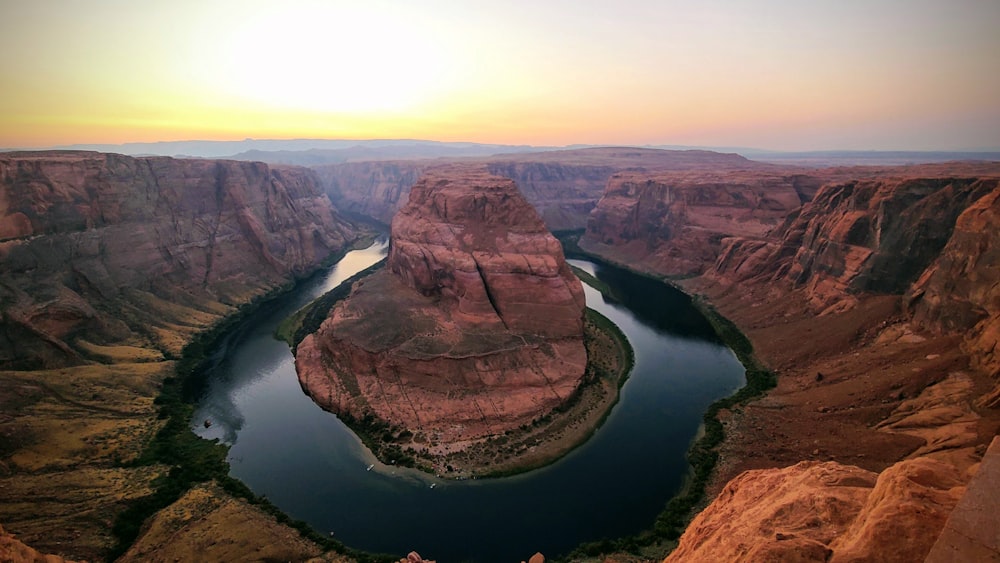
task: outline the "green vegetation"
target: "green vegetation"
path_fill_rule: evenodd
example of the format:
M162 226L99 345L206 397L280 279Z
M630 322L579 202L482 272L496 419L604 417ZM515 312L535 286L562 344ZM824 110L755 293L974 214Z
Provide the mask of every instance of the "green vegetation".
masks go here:
M609 285L587 272L575 266L570 265L572 272L584 283L598 291L607 299L613 302L619 302L612 289Z
M185 346L176 367L176 376L166 378L154 403L159 407L158 417L164 424L139 456L128 466L163 466L164 472L152 482L153 494L133 501L117 518L112 529L116 542L108 556L112 562L125 553L138 537L142 527L147 519L176 501L196 484L214 480L226 491L235 497L244 499L275 518L279 522L295 529L305 538L328 550L332 550L349 556L360 562L383 562L396 561L397 557L368 553L348 548L341 543L318 533L304 522L291 519L267 500L254 494L245 484L229 476L228 447L199 437L192 431L190 426L194 410L192 402L197 396L197 390L203 386L211 354L225 343L225 338L235 327L263 305L292 290L300 280L276 288L239 307L236 312L196 336ZM323 262L328 265L342 259L346 249Z
M574 230L562 230L552 231L552 233L560 242L563 248L563 251L566 258L581 258L592 259L591 255L580 248L578 242L587 229L576 229Z
M589 407L580 403L589 399L593 403L594 394L603 395L615 390L614 399L600 405L603 410L599 417L590 424L590 428L571 446L546 459L533 463L523 463L510 467L488 471L480 476L484 478L500 478L524 473L554 463L591 438L607 419L620 397L618 392L627 380L634 366L634 350L624 333L609 319L596 310L587 308L585 312L586 323L584 337L588 353L587 369L579 385L563 402L548 413L533 420L531 424L490 439L481 446L481 450L502 452L509 456L519 448L544 442L544 433L557 423L585 417ZM601 342L614 347L613 351L603 350L604 355L614 355L614 358L596 357L598 349L602 349Z
M359 280L373 273L385 265L387 259L383 259L375 264L359 272L312 302L300 309L280 323L275 332L275 337L288 343L294 352L298 345L307 335L317 331L335 304L348 296L354 283Z

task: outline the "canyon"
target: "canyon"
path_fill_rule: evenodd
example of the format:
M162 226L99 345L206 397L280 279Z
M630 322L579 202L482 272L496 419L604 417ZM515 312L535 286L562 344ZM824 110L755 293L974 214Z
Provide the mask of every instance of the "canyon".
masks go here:
M158 397L165 382L174 378L184 347L199 333L314 270L360 236L355 226L341 219L309 170L243 162L141 158L86 152L43 152L0 154L0 388L0 520L6 530L39 551L70 554L73 559L102 560L113 546L112 526L128 505L152 493L169 466L135 462L165 422L158 418Z
M335 305L317 332L304 338L296 351L296 366L303 388L323 407L351 421L373 417L414 438L408 447L436 454L453 453L487 437L499 436L532 424L573 395L583 378L588 358L583 341L585 304L581 282L569 271L560 246L511 180L492 175L483 167L451 166L428 170L410 189L408 203L393 218L389 256L385 268L355 283L348 298Z
M996 360L997 198L1000 193L1000 168L994 163L955 163L946 165L819 170L822 186L796 207L791 186L779 181L756 193L739 174L719 189L717 177L688 181L679 177L616 175L593 213L579 246L606 259L664 278L711 303L750 337L759 358L778 373L778 386L762 399L719 413L727 435L710 495L719 494L690 526L669 561L723 559L782 560L794 553L803 560L854 560L867 557L922 561L998 430ZM834 523L813 507L829 504L840 506ZM893 528L911 552L876 532ZM915 513L902 498L930 498ZM764 192L793 205L762 205Z
M578 243L588 253L679 286L736 323L779 383L762 398L718 412L726 434L702 509L668 560L845 560L925 557L978 470L1000 425L998 252L1000 164L984 162L827 168L768 165L717 152L608 148L464 159L460 178L497 188L495 198L434 195L440 161L363 162L301 168L245 162L140 158L85 152L0 154L0 303L0 383L7 392L0 399L0 524L34 549L77 559L101 559L112 546L112 522L130 503L149 496L166 466L130 464L161 427L154 399L194 335L309 272L350 245L362 232L331 206L393 225L393 251L386 269L355 284L355 298L336 306L321 332L300 346L296 360L309 368L302 384L328 409L353 415L371 412L402 427L422 426L443 450L503 428L496 419L522 425L563 398L583 372L582 301L560 262L563 254L546 230L586 229ZM190 491L149 522L127 559L187 557L196 552L239 558L272 544L274 558L307 559L324 551L258 509L208 484ZM530 366L557 365L556 379L482 402L502 417L462 417L461 396L436 411L422 397L454 395L455 384L481 386L505 367L515 367L510 383L541 382ZM391 410L378 400L356 400L385 377L429 383L431 373L450 373L447 390L432 382L406 400L418 408ZM524 230L503 245L476 251L470 243L496 237L491 228L456 227L469 214L508 220ZM487 347L511 344L515 359L450 368L431 363L463 362ZM337 364L363 375L350 390L327 375ZM237 530L248 525L267 532L248 538ZM512 179L534 209L513 196ZM388 337L374 329L387 325L401 327ZM654 548L641 559L662 559Z

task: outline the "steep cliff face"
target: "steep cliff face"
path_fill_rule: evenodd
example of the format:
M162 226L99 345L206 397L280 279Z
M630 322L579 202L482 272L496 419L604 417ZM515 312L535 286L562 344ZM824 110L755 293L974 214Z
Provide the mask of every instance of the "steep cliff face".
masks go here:
M908 306L914 322L925 329L941 333L964 333L970 354L978 368L995 376L1000 373L1000 286L997 282L1000 278L1000 190L995 179L992 191L971 205L958 217L952 235L934 262L923 273L907 293ZM1000 407L1000 385L981 402L987 406Z
M491 162L486 165L490 173L515 180L524 196L535 208L549 229L556 230L583 228L589 213L599 198L606 182L615 169L611 166L512 161L508 162ZM319 166L315 168L332 200L343 210L364 214L388 225L397 211L405 205L410 188L429 167L440 166L439 161L414 161L366 162Z
M219 314L218 305L236 305L313 268L353 237L352 228L338 218L313 174L306 169L272 168L260 163L127 157L113 154L63 153L21 153L0 157L0 225L4 225L0 243L2 322L0 326L0 367L25 369L76 364L85 360L91 346L139 340L165 351L177 351L174 343L158 342L156 328L168 323L188 324L173 306L201 308L206 313ZM216 310L203 309L216 302Z
M617 168L610 165L569 164L554 162L492 162L487 165L490 173L514 180L524 196L534 207L550 230L571 230L583 228L591 211L600 197L609 178Z
M862 504L853 506L848 524L819 519L808 533L795 529L794 523L829 503L800 482L802 464L773 472L784 476L758 490L762 495L747 503L763 508L732 507L727 517L718 511L739 495L730 490L765 474L751 473L737 477L689 529L676 558L773 560L805 555L826 561L923 560L1000 419L993 407L1000 392L982 393L995 383L997 328L997 233L1000 226L1000 168L995 164L954 164L860 171L856 180L830 182L767 237L727 237L716 264L701 277L683 282L690 289L704 294L749 335L760 357L779 372L778 385L767 397L726 415L727 442L720 448L722 483L742 469L792 463L798 459L844 460L881 472L878 483ZM778 492L791 485L787 497L771 496L763 488ZM729 526L739 530L730 541L721 530Z
M959 215L981 198L997 189L997 178L880 178L828 185L818 193L815 199L789 218L769 241L735 238L725 241L719 259L710 275L736 282L753 280L803 290L817 312L840 310L852 307L859 293L903 294L939 256L951 237Z
M800 561L835 562L860 561L923 561L965 489L966 479L948 464L927 457L900 462L878 474L852 466L835 463L803 462L787 468L749 471L732 480L712 503L694 519L683 535L677 548L664 562L699 561L743 561L766 562Z
M714 262L720 251L724 237L738 236L759 239L777 226L810 195L814 181L803 175L776 175L752 171L730 172L697 172L675 173L620 173L611 178L603 196L590 216L585 234L580 241L581 248L618 262L623 262L665 275L684 276L701 273Z
M397 211L405 204L410 189L428 167L432 165L433 161L419 160L417 161L391 161L357 162L313 167L331 200L342 210L367 216L388 225Z
M578 385L587 363L582 339L583 289L566 265L559 243L546 231L540 219L510 180L490 175L480 169L450 168L429 173L414 186L407 205L393 220L391 248L387 268L357 283L348 299L334 307L318 332L305 338L297 349L296 365L303 388L325 409L358 418L370 415L449 445L494 435L530 422L564 401Z

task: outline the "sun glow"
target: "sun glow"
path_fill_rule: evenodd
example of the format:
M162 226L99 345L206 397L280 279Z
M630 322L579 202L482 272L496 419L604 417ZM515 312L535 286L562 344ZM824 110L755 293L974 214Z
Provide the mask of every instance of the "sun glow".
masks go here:
M288 110L355 114L409 111L429 103L449 86L448 61L444 49L429 35L384 11L317 3L296 12L273 10L258 13L242 22L226 36L218 38L217 73L208 74L212 91L224 93L249 105Z
M0 77L0 147L50 146L54 144L249 137L404 138L534 144L683 144L797 149L856 148L918 149L1000 147L1000 80L995 53L1000 52L1000 3L971 0L913 3L906 0L862 3L768 0L740 3L623 0L619 3L427 0L418 3L399 0L176 0L161 2L35 0L5 3L0 20Z

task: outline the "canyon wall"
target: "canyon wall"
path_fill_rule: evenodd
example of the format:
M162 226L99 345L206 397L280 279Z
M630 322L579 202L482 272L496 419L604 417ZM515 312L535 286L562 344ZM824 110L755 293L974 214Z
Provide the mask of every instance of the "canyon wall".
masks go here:
M778 560L794 556L804 561L923 560L1000 425L998 371L997 250L1000 239L1000 165L993 163L955 163L935 166L845 170L854 179L834 178L766 235L724 237L717 260L698 277L680 282L690 291L703 294L748 334L761 358L779 373L778 386L763 399L722 414L728 438L720 449L719 483L729 482L689 527L670 561L702 558ZM872 487L857 479L847 488L838 477L858 472L861 465L877 481ZM812 484L802 481L821 468L830 474ZM810 460L791 467L777 468L799 460ZM812 466L820 459L835 465Z
M495 435L531 422L564 401L580 383L587 361L582 339L585 301L582 286L566 265L560 245L510 180L491 175L481 168L451 167L428 172L410 191L408 204L393 219L391 249L386 268L357 283L347 299L335 306L317 333L306 337L297 349L296 365L302 387L325 409L357 419L370 415L433 439L437 444L450 445Z
M997 282L1000 277L1000 192L994 179L992 190L967 207L959 216L950 237L937 257L908 290L907 304L915 323L926 329L941 333L963 332L967 335L966 343L978 368L988 373L1000 374L1000 286ZM984 404L1000 408L1000 385L984 400Z
M157 329L167 323L190 324L170 309L175 305L206 308L210 302L233 307L314 268L354 237L353 227L339 219L312 172L299 168L271 168L261 163L128 157L113 154L59 152L0 155L0 244L2 320L0 324L0 367L22 369L73 365L85 362L92 347L129 341L176 353L176 344L158 336Z
M802 174L783 174L755 171L689 171L662 173L619 173L612 177L587 223L587 231L579 242L582 248L612 261L670 276L689 276L702 273L713 263L721 250L723 238L734 236L762 238L811 197L821 182L819 178Z
M490 173L514 180L551 230L569 230L582 228L590 211L594 206L614 168L607 166L512 161L488 163ZM436 161L412 161L362 162L314 167L332 200L342 209L367 216L386 224L390 223L396 212L405 205L410 188L427 169L440 164Z
M711 274L732 283L753 281L804 290L816 312L852 306L858 293L903 294L936 261L951 238L958 218L970 205L997 189L997 178L883 178L829 184L819 192L813 201L794 215L766 241L734 237L724 242L724 249Z
M766 169L772 166L750 161L738 155L701 151L679 151L627 148L595 148L586 149L503 155L482 159L463 159L464 163L485 166L490 173L514 180L529 203L534 206L549 229L554 231L583 229L587 223L587 217L600 198L612 173L629 170L703 170ZM424 160L354 162L314 167L334 203L341 209L362 214L388 224L395 213L405 204L408 191L423 171L447 161Z

